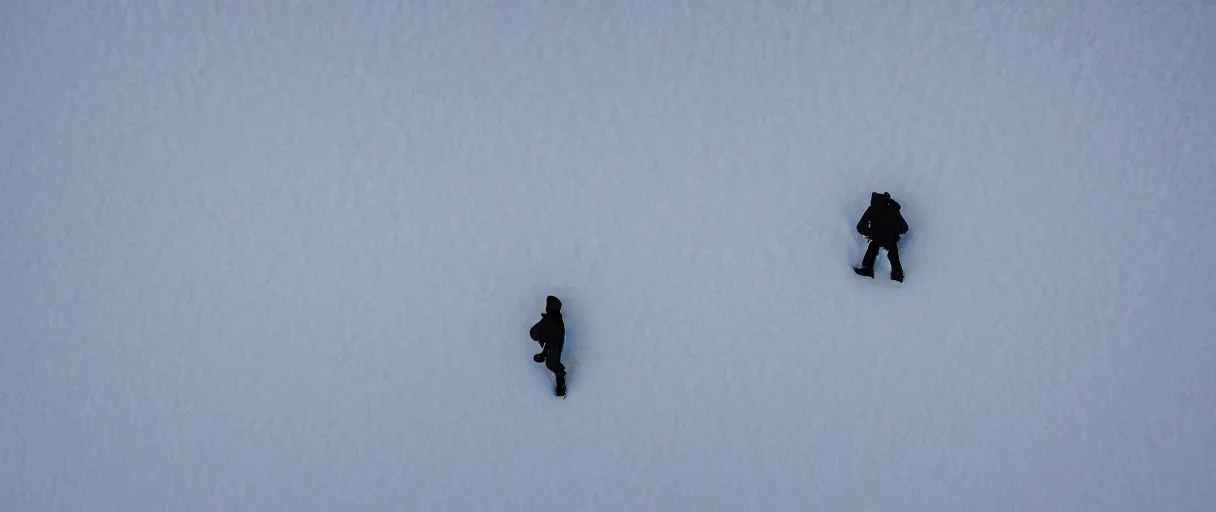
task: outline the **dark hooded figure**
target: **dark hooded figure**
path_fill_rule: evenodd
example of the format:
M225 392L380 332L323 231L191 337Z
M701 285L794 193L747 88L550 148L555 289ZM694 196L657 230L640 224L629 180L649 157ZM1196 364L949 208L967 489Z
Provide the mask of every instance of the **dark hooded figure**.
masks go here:
M858 233L869 239L868 247L860 267L853 268L858 275L874 278L874 265L880 249L886 249L891 266L891 279L902 282L905 276L899 259L897 246L901 235L907 233L908 225L900 212L901 207L887 192L881 193L873 192L871 198L871 204L864 213L856 227Z
M545 363L547 368L552 371L556 379L556 387L555 391L557 396L564 396L566 392L565 379L565 369L561 361L561 355L564 343L565 328L561 310L562 304L558 298L550 295L546 299L546 308L540 321L530 328L530 338L539 343L542 349L540 353L534 355L533 360L538 363Z

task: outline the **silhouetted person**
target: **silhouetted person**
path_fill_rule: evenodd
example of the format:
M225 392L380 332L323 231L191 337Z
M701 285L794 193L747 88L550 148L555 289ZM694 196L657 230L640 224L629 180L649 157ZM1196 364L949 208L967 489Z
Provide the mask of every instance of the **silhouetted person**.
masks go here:
M860 275L874 278L873 268L880 249L886 249L892 269L891 279L902 282L905 277L898 256L898 243L901 235L907 232L908 226L900 211L901 207L887 192L881 193L873 192L871 198L871 204L864 213L856 227L858 233L869 239L868 247L860 267L854 267L855 272Z
M550 295L546 299L546 308L540 321L530 328L530 337L541 345L542 351L532 357L536 363L545 363L547 368L552 371L556 379L556 387L555 392L557 396L564 396L566 392L565 379L565 369L561 361L561 355L564 343L564 323L561 311L562 304L558 298Z

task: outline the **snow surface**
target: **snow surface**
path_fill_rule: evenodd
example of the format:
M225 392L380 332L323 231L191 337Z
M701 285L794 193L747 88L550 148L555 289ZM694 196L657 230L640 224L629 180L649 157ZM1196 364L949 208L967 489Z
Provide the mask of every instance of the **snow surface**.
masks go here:
M1201 511L1216 505L1216 231L1213 220L1216 191L1216 3L1206 0L833 2L644 0L400 2L15 0L0 3L0 506L3 511L610 511L871 510L926 511ZM903 246L908 282L861 279L848 270L862 255L853 226L875 189L900 199L912 229ZM566 301L570 396L557 399L527 333L551 292Z

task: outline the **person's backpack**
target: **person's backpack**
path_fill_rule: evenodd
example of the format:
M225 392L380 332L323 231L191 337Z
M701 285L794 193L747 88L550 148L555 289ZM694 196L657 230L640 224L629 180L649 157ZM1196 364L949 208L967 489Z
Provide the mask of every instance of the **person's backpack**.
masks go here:
M529 333L531 339L539 343L543 343L542 336L542 327L545 320L543 319L532 326Z

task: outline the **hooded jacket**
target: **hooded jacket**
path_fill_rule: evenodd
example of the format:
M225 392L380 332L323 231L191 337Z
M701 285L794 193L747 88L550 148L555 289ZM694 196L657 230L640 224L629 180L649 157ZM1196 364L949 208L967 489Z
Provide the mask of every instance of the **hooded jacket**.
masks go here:
M905 234L909 228L900 211L902 206L890 197L889 193L881 193L873 192L870 205L864 213L857 225L857 231L880 245L890 247L897 243L901 235Z
M550 349L550 345L555 345L559 353L564 342L564 322L561 312L561 302L555 296L548 296L546 302L546 312L542 314L542 319L532 326L530 330L530 337L546 348L546 352Z

